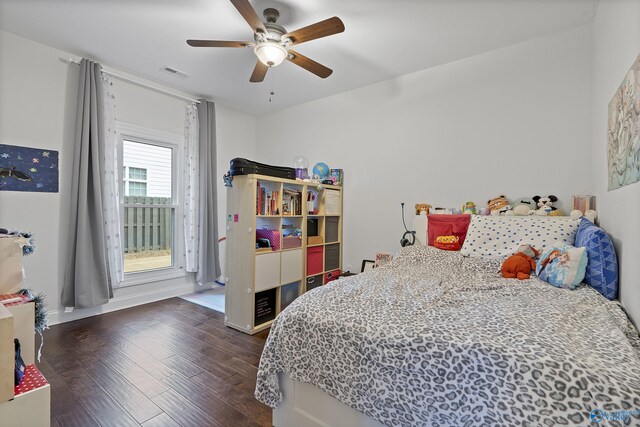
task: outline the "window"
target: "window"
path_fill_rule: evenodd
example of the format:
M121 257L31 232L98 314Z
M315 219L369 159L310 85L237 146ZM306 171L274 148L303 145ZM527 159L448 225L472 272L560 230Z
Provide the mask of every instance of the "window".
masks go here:
M128 185L128 191L125 190L125 195L127 196L131 196L146 197L147 195L147 184L143 182L129 182Z
M150 130L119 124L119 143L122 177L121 207L125 285L164 279L184 274L177 264L177 260L182 259L181 239L177 238L182 227L177 218L182 218L179 211L178 170L181 136L166 135Z
M129 179L133 180L146 181L147 179L147 169L142 168L130 167L129 166L129 171L128 175Z

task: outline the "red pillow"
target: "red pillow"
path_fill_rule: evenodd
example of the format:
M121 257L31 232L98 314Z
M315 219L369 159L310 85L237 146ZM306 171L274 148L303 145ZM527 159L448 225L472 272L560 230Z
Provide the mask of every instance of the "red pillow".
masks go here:
M447 214L430 214L427 216L428 224L428 245L434 246L434 241L438 236L453 235L459 237L459 243L461 247L463 245L471 218L470 214L449 215Z

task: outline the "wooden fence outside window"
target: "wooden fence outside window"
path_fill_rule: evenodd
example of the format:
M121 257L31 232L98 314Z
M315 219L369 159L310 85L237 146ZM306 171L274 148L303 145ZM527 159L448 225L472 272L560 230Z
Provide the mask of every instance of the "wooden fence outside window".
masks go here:
M173 212L174 208L171 202L170 198L154 197L146 197L124 196L124 253L132 253L146 251L150 251L171 249L172 245L171 239L172 237ZM162 207L162 205L167 205L167 207Z

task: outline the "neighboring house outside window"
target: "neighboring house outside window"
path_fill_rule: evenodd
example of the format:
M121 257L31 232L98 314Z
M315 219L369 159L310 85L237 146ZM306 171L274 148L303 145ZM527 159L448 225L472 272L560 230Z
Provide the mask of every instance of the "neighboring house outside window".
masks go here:
M147 168L133 167L125 164L124 169L124 192L125 196L147 197ZM125 145L129 148L135 143L128 141L124 141Z
M182 139L179 135L166 134L161 132L118 123L118 139L122 174L121 179L121 205L122 241L125 275L125 286L129 284L143 283L175 277L186 274L177 262L183 259L183 245L179 237L182 229L180 211L182 194L179 190L178 181L178 173Z

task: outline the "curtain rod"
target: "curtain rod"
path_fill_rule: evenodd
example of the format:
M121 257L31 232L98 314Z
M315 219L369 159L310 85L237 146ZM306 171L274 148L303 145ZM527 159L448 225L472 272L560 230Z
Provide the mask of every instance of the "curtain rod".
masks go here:
M185 101L191 102L200 103L200 101L196 99L185 96L157 87L156 87L117 73L112 71L106 71L103 66L102 72L108 75L118 79L140 87L148 89ZM71 58L60 58L60 60L68 64L74 64L79 65L81 61Z

